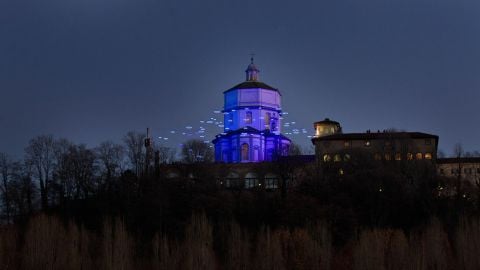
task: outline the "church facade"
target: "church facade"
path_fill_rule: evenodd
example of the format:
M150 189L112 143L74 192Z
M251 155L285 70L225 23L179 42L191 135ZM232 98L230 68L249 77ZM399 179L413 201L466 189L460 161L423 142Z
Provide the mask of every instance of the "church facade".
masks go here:
M281 134L281 122L282 118L281 99L281 94L279 90L264 83L259 80L259 71L252 59L247 68L245 81L225 91L224 92L224 132L217 135L213 141L215 148L215 161L226 163L244 163L270 161L274 160L278 157L287 155L291 140Z

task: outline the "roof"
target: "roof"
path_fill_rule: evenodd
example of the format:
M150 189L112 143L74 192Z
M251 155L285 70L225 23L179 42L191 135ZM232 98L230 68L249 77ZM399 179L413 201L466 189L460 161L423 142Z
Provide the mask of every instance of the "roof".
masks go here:
M461 157L459 158L437 158L437 164L445 164L462 163L480 163L480 157Z
M315 122L314 125L317 124L332 124L339 125L340 123L336 121L331 120L328 118L323 119L325 120Z
M412 139L419 138L430 138L438 140L438 136L430 134L419 132L369 132L365 133L349 133L335 134L319 137L312 138L312 140L363 140L374 139L372 140L379 139L399 139L414 138Z
M279 92L279 90L262 82L256 81L245 81L233 87L228 90L224 91L224 93L232 90L239 89L252 89L259 88L271 90Z

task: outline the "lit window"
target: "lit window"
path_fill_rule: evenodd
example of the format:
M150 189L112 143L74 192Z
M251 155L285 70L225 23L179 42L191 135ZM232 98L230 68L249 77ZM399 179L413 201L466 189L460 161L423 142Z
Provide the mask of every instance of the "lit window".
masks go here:
M247 143L243 143L241 146L241 154L242 160L247 161L249 160L249 145Z
M331 161L331 156L329 154L325 154L323 157L324 162L328 162Z
M350 141L344 141L344 146L346 147L350 147L351 143L350 145Z
M423 157L422 153L417 153L416 155L416 159L419 160L421 160Z
M425 154L424 158L430 160L432 159L432 154L430 153L425 153Z
M340 155L339 154L335 154L334 158L334 162L340 162L342 160Z
M252 112L248 111L250 112L246 112L246 116L245 121L246 124L252 124Z
M396 153L395 156L395 160L400 161L401 159L401 153Z
M375 153L374 155L374 159L377 160L377 161L382 159L382 157L380 153Z
M385 156L385 160L389 161L390 159L391 161L391 155L388 153L387 153L383 156Z
M349 161L351 158L349 154L345 154L344 157L344 161Z
M413 154L411 153L407 153L407 160L413 160Z
M344 175L344 170L343 169L339 169L339 175Z
M368 140L365 141L365 146L368 147L370 146L370 141Z

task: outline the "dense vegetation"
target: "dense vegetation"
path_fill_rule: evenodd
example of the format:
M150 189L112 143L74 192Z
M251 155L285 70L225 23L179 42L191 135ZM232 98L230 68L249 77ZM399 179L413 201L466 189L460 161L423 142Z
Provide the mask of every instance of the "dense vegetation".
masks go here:
M2 225L0 232L0 269L301 269L480 269L480 259L476 254L480 245L479 202L480 189L453 179L439 178L430 162L397 162L377 163L361 153L354 153L348 163L323 165L313 164L305 168L288 187L282 180L279 190L268 191L263 189L239 190L226 190L220 187L210 165L202 163L192 164L187 168L196 172L195 177L166 178L158 169L148 169L142 134L128 133L123 146L107 142L94 149L45 136L34 138L27 147L25 161L12 161L4 154L0 160L2 183ZM277 173L283 178L291 177L292 170L283 170L291 164L279 164ZM162 151L162 162L170 162L172 155L171 150L156 148Z

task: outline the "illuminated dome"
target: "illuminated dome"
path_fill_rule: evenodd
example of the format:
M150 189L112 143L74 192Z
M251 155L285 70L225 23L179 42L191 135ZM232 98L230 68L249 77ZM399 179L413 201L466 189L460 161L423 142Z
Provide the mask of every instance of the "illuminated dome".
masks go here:
M315 133L315 137L321 137L334 134L342 133L342 129L339 122L333 121L328 118L323 119L325 120L319 121L314 123Z

